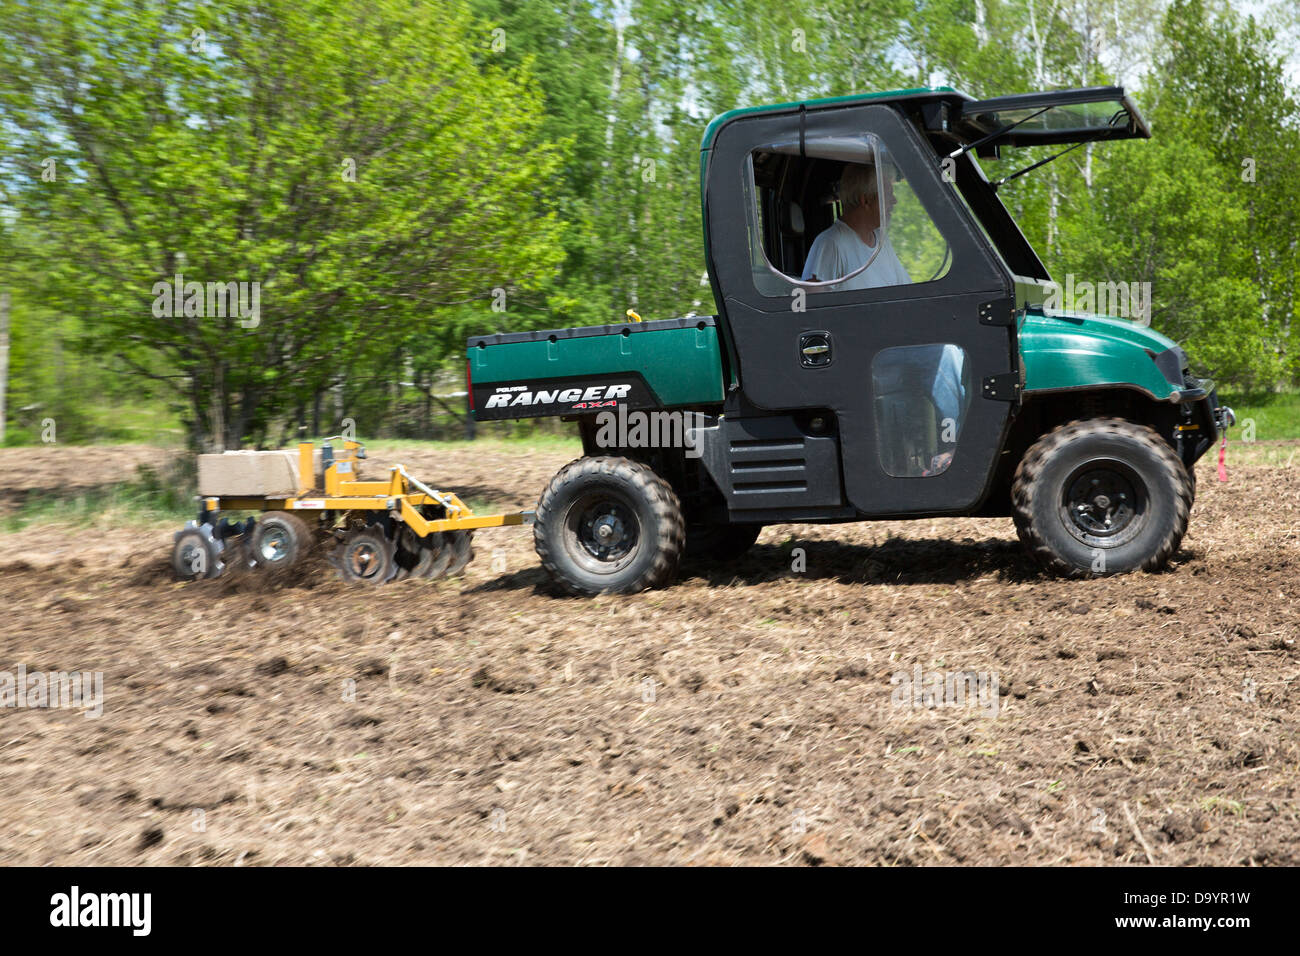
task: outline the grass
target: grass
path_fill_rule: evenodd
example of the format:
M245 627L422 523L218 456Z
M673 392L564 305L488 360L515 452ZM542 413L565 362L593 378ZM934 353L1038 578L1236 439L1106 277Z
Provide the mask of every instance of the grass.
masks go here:
M186 434L179 417L169 410L150 405L123 404L96 408L90 412L92 427L97 434L113 436L100 441L147 444L165 447L180 447L185 445Z
M122 402L113 404L79 406L74 413L62 413L57 410L36 411L26 416L21 423L14 421L7 428L3 447L15 447L44 444L46 418L53 420L55 437L60 444L146 444L162 447L183 447L186 437L179 418L173 413L156 405Z
M1300 445L1288 442L1249 442L1233 441L1237 437L1235 431L1230 436L1226 459L1226 464L1229 470L1236 465L1243 465L1287 468L1300 464ZM1214 448L1208 451L1202 461L1210 463L1209 467L1213 468L1219 452L1217 443Z
M129 525L136 527L177 526L195 516L195 503L187 490L193 483L183 475L164 475L146 466L138 466L136 476L131 480L63 494L30 495L15 511L0 518L0 532L16 532L34 524L54 524L78 527L102 527L113 528Z
M13 532L36 523L54 523L80 526L126 524L174 526L193 517L193 474L162 474L143 466L131 480L75 493L31 495L13 512L0 518L0 531ZM1228 466L1247 465L1290 467L1300 463L1300 446L1290 443L1300 438L1300 392L1284 392L1263 399L1225 394L1222 400L1234 408L1239 424L1229 434ZM530 427L503 434L488 434L471 442L461 439L442 441L403 439L362 439L374 456L398 457L405 452L475 448L487 451L532 449L569 451L580 455L580 442L576 435ZM152 409L123 407L115 425L133 441L168 446L182 444L179 427ZM495 507L486 501L468 501L475 512L491 512ZM1217 454L1217 446L1206 453L1206 461L1212 463ZM794 547L791 538L782 547Z
M1233 408L1237 418L1237 426L1230 434L1230 442L1250 443L1254 441L1268 441L1300 439L1300 392L1286 392L1268 396L1262 400L1252 397L1223 394L1220 400Z
M167 448L184 448L188 437L179 417L170 410L156 405L123 402L117 404L79 405L75 414L36 410L17 422L11 417L2 447L38 446L43 444L43 424L47 415L53 418L58 443L67 445L144 444ZM529 420L478 423L476 444L494 447L526 447L553 448L568 447L578 442L577 425L552 419ZM385 438L362 434L360 439L368 445L395 448L460 447L471 443L462 438L440 440ZM309 438L316 443L337 433L332 431ZM286 448L297 444L296 432L286 437ZM273 428L267 441L274 441L278 431Z
M1226 812L1233 815L1244 818L1245 812L1244 806L1241 802L1215 796L1202 800L1200 805L1202 810L1208 812Z
M1300 438L1300 392L1284 392L1260 397L1226 393L1220 397L1223 403L1232 407L1238 422L1228 435L1227 465L1253 465L1277 467L1290 467L1296 464L1300 454L1300 448L1293 443ZM1217 443L1206 455L1207 460L1217 459L1218 449Z
M182 455L173 466L160 471L148 466L137 466L136 475L130 480L67 492L29 495L13 512L0 516L0 533L13 533L37 524L79 527L177 527L196 516L193 493L196 477L192 459ZM486 439L475 442L475 447L519 448L524 446L541 448L560 447L576 441L558 436L543 436L539 439ZM463 445L467 442L430 442L396 440L377 442L375 447L385 455L408 449L424 449ZM464 501L476 514L492 514L500 510L499 504L481 498L469 498ZM243 517L246 513L222 512L226 517Z

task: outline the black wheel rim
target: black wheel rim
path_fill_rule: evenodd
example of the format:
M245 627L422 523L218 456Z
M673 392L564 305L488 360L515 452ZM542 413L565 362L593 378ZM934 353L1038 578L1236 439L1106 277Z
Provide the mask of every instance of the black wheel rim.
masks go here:
M640 524L632 503L622 496L607 490L581 496L570 505L566 515L564 536L566 549L575 562L590 571L602 574L616 573L629 565L635 558L639 550Z
M1113 549L1130 540L1140 532L1146 514L1148 494L1146 485L1138 473L1122 461L1111 459L1100 459L1087 462L1075 469L1063 484L1061 511L1063 523L1069 532L1084 543Z

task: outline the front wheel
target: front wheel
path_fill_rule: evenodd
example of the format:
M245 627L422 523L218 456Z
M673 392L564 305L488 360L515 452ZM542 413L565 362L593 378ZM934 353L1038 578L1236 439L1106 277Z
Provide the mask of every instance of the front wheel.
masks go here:
M618 457L588 457L571 462L558 473L543 492L536 509L534 531L536 550L545 569L561 587L573 594L632 593L669 584L676 574L686 533L679 499L669 484L645 464Z
M1139 569L1159 570L1177 549L1186 531L1193 492L1189 474L1172 449L1152 428L1115 418L1100 418L1061 425L1031 446L1018 466L1012 488L1013 515L1019 536L1027 551L1052 572L1071 577L1117 574Z

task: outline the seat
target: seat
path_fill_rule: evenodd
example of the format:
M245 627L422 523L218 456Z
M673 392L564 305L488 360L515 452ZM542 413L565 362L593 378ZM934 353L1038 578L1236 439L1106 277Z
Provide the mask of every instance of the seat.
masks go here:
M783 271L795 277L801 274L807 251L805 235L805 223L802 208L797 202L792 201L782 204L780 212L781 252L781 264Z

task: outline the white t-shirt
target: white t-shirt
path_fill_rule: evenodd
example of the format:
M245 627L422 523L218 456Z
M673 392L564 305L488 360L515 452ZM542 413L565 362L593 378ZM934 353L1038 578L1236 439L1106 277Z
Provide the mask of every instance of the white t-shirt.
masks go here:
M818 281L828 281L847 275L860 268L876 251L875 246L868 246L853 229L841 220L836 220L832 225L817 236L811 247L801 279L810 282L815 275ZM866 289L894 285L909 284L912 280L898 258L887 235L878 255L865 270L847 281L831 287L833 291ZM881 243L881 232L878 228L874 233L877 244Z

